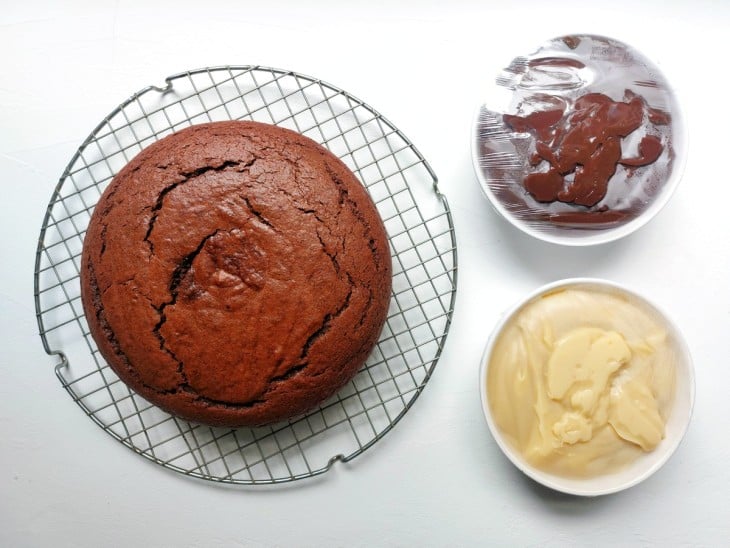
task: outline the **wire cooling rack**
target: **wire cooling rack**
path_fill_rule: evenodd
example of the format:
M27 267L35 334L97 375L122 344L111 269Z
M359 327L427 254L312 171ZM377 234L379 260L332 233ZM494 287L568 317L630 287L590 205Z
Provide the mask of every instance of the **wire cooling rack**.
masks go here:
M438 190L436 176L421 154L396 127L367 104L325 82L293 72L258 66L232 66L200 69L170 76L164 87L150 86L136 93L109 114L92 132L70 161L51 198L41 230L35 268L35 303L41 338L46 352L59 358L55 370L60 382L84 412L110 435L139 454L167 468L191 476L221 482L241 484L279 483L323 474L338 461L349 462L383 437L408 411L428 381L439 358L451 321L456 291L457 255L453 223L446 199ZM326 146L350 167L367 188L382 217L389 236L393 261L393 288L388 317L378 343L363 368L350 383L318 409L298 419L262 428L212 428L177 419L147 402L126 387L104 361L90 335L81 305L79 271L83 239L94 205L115 174L143 148L170 133L196 123L233 119L250 119L291 128Z

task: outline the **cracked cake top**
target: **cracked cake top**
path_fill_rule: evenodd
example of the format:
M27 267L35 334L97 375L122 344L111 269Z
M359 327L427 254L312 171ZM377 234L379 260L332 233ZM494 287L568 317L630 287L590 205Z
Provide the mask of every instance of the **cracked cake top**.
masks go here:
M255 426L296 417L323 402L353 377L375 345L387 314L391 284L391 259L382 220L362 185L338 158L310 139L290 130L254 122L232 121L196 125L170 135L144 149L113 179L94 210L84 242L81 277L83 306L92 335L106 361L126 384L152 403L182 418L210 425Z

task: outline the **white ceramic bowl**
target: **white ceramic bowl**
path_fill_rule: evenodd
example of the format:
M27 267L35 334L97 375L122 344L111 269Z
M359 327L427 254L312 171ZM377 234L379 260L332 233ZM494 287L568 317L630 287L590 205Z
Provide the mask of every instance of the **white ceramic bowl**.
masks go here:
M679 183L686 163L687 147L687 131L675 90L671 87L656 65L632 47L614 39L591 35L573 35L548 40L533 53L518 56L497 77L494 84L483 92L484 102L477 110L472 128L471 141L473 167L481 188L495 210L513 226L538 239L567 246L583 246L607 243L626 236L647 223L666 205ZM536 169L529 166L528 158L534 148L534 136L512 131L503 123L503 114L515 114L521 109L540 111L547 107L539 106L546 96L570 105L578 98L589 93L602 93L617 101L623 100L626 89L643 97L649 107L668 112L671 118L669 124L655 124L647 119L640 128L622 140L623 158L631 156L642 131L658 132L663 140L664 149L657 161L644 167L630 168L619 166L609 182L606 196L592 208L593 223L576 224L564 215L585 214L588 209L556 201L548 204L538 202L523 188L523 178ZM626 213L622 219L596 224L595 210L606 207L609 211Z
M688 427L693 409L695 389L694 370L689 350L678 328L659 308L644 297L619 284L598 279L584 278L573 278L555 282L542 287L531 293L506 313L502 317L492 333L483 354L479 374L479 384L483 411L492 436L502 451L515 466L532 479L552 489L573 495L594 496L614 493L631 487L646 479L662 467L678 447ZM659 319L664 325L678 352L674 401L665 428L665 437L653 451L643 454L636 460L617 472L588 478L569 478L546 472L529 463L516 448L511 445L494 422L489 405L487 385L489 363L495 342L503 329L527 304L550 292L569 288L579 288L621 295L628 298L635 304Z

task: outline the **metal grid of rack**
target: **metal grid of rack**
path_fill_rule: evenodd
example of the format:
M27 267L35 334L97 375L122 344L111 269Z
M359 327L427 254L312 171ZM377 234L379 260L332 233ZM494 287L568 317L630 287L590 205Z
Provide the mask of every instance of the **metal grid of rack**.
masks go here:
M418 151L396 127L367 104L325 82L293 72L258 66L232 66L200 69L170 76L163 87L151 86L137 92L108 115L92 132L70 161L51 198L41 230L35 268L35 303L41 338L46 352L59 358L55 370L60 382L84 412L110 435L139 454L167 468L191 476L219 482L242 484L278 483L324 474L336 461L349 462L383 437L408 411L428 381L441 354L452 316L456 290L457 256L453 223L445 197L438 191L436 175ZM278 125L300 132L327 147L347 164L366 187L381 214L388 233L393 261L393 289L387 321L375 349L357 376L334 397L306 416L264 428L213 428L183 421L153 406L127 388L104 361L90 335L82 310L79 282L79 266L84 234L94 205L115 174L144 147L174 131L200 122L245 118Z

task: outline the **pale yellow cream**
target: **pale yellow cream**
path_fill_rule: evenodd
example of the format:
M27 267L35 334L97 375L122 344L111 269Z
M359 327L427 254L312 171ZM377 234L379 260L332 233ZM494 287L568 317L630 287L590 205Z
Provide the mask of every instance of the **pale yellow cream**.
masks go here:
M505 327L494 345L488 369L487 387L489 403L494 422L513 446L535 467L563 476L584 477L607 473L620 469L646 451L654 449L664 437L664 427L673 401L677 352L660 320L637 303L612 292L586 288L561 290L546 295L526 305Z

